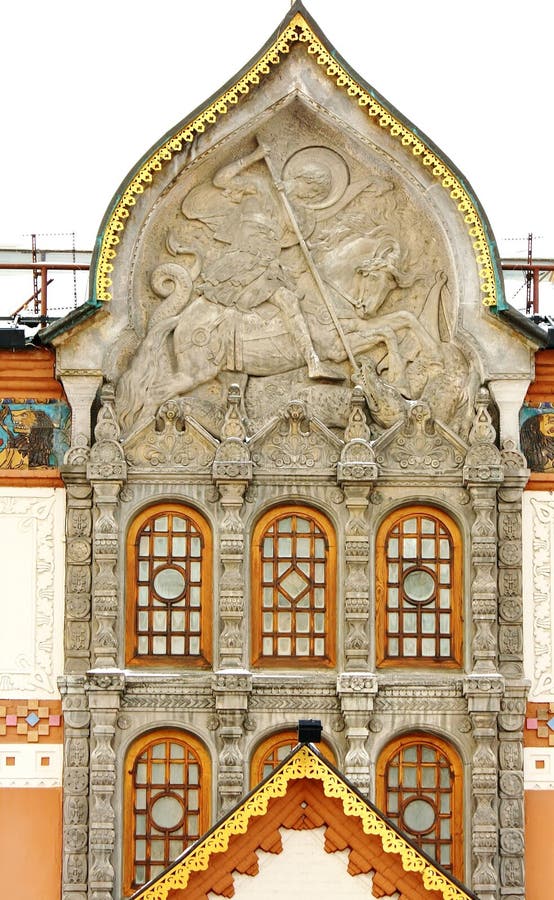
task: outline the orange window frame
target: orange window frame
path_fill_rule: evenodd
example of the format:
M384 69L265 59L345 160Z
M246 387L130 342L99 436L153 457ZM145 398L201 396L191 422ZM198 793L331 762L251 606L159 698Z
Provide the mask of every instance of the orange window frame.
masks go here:
M204 745L194 736L178 729L161 729L143 734L132 743L126 754L124 772L124 837L123 860L123 894L128 897L142 885L135 883L136 846L137 828L135 803L136 789L134 776L142 754L159 744L166 743L180 744L183 749L185 761L188 753L198 759L199 773L198 836L202 837L211 825L211 762L209 754ZM150 796L147 803L153 806L155 799ZM158 865L160 861L152 860L151 865ZM147 784L152 795L152 784ZM147 833L144 841L149 842ZM148 781L152 780L148 772Z
M397 738L385 747L378 758L376 768L376 804L379 810L402 829L403 825L400 815L396 815L389 807L387 776L389 767L398 755L411 748L428 748L441 755L447 761L451 777L450 802L450 840L451 864L446 869L463 882L464 872L463 784L463 772L461 759L452 745L438 737L421 732L414 732ZM422 774L418 775L418 783L415 789L408 785L401 786L402 777L399 773L399 806L405 806L412 800L421 797L425 799L434 792L433 788L427 788L421 783L424 779ZM424 837L420 843L413 832L405 831L417 845L425 843ZM410 794L403 804L401 794L402 786L405 793ZM439 827L439 837L435 840L441 844ZM439 777L436 787L441 787ZM435 790L440 800L440 792Z
M251 629L252 635L252 665L258 667L303 668L327 668L336 665L336 541L334 528L326 516L314 508L303 505L286 505L272 508L260 518L254 529L252 543L252 577L251 581L252 597ZM310 593L310 640L315 644L315 639L325 635L325 653L319 656L314 653L307 655L263 655L263 636L272 634L276 641L279 631L263 632L264 599L264 541L272 527L277 528L279 521L295 517L313 522L323 538L325 547L325 571L324 582L309 578L310 590L324 589L324 606L321 610L314 607L316 602ZM314 632L317 626L315 617L322 610L325 616L323 632ZM321 561L305 555L300 562L309 562L311 574ZM305 636L291 629L290 633L283 632L283 637L290 635L291 645L294 637ZM274 600L272 608L266 609L277 619L278 610ZM291 550L291 569L296 565L296 554ZM272 555L273 565L278 567L279 556ZM308 537L308 532L297 532L295 536ZM277 581L272 583L273 592L278 593ZM298 611L294 606L294 622ZM283 572L280 577L284 580Z
M194 509L184 504L178 503L163 502L148 507L136 516L129 527L126 543L126 666L155 666L181 665L204 668L211 666L212 654L212 561L213 554L211 529L205 519ZM175 515L189 520L199 534L201 542L200 583L200 602L199 611L200 617L199 654L139 654L137 645L138 596L138 577L139 545L143 530L150 521L165 515ZM168 603L168 617L173 613ZM191 611L187 605L187 612Z
M395 509L389 514L380 525L377 535L375 553L376 642L376 662L379 667L393 666L398 667L430 667L461 668L463 663L462 657L463 645L463 589L462 540L459 527L452 517L439 508L429 505L414 505ZM432 611L437 622L441 622L441 613L448 614L450 622L450 630L444 633L451 640L449 656L427 656L422 654L409 656L393 655L388 651L388 635L387 626L389 609L388 552L388 543L396 526L416 516L431 519L448 532L451 550L450 576L449 585L451 599L449 608L442 611L438 602ZM399 580L398 595L399 617L408 610L402 606L402 592ZM418 604L419 608L413 607L419 623L427 607ZM419 642L428 635L420 628L412 634ZM442 634L436 631L428 634L438 642ZM441 536L437 531L433 538L439 544ZM421 542L425 536L418 530L417 539ZM399 552L398 565L404 559ZM435 557L433 561L439 566L440 560ZM407 634L401 631L399 640ZM437 594L440 585L434 587Z
M280 763L298 743L298 734L296 729L289 729L272 734L260 743L252 755L250 767L250 779L251 789L255 788L269 773L263 773L266 765L271 765L272 769L276 768ZM332 748L326 741L322 740L316 747L332 764L336 766L336 756ZM288 751L281 756L278 751L285 747Z

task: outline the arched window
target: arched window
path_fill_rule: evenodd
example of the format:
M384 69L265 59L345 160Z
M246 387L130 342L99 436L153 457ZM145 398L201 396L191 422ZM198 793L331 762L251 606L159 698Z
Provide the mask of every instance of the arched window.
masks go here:
M129 894L158 874L209 828L210 766L207 752L197 739L178 730L164 730L145 734L133 744L127 756L125 771L125 830L124 889Z
M136 518L130 528L127 541L127 623L126 658L127 664L136 665L168 664L168 660L199 666L208 665L211 657L211 536L207 524L197 512L179 504L160 504L149 508Z
M257 524L253 534L252 568L252 628L253 664L261 666L332 666L335 660L335 620L336 552L333 528L325 516L311 508L292 506L270 510Z
M376 588L377 664L382 665L436 665L458 667L462 665L462 550L459 529L450 516L434 507L415 506L395 511L386 518L379 530L376 543Z
M448 871L459 878L463 879L462 773L461 762L454 750L446 742L428 735L414 734L402 737L385 748L377 764L377 806L426 853Z
M251 788L255 787L265 778L287 757L298 743L297 729L290 729L273 734L262 742L255 750L251 760ZM333 750L326 741L322 741L316 747L331 763L336 764L336 758Z

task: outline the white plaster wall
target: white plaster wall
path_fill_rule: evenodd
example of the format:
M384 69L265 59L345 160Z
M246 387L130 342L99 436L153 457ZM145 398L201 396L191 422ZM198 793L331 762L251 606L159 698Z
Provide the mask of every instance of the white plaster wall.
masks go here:
M63 672L64 553L65 491L61 488L0 488L0 551L1 555L0 618L0 696L6 699L33 698L59 698L55 679Z
M259 900L259 898L281 900L285 897L289 900L305 900L309 897L316 897L320 900L365 900L372 897L373 872L352 876L347 873L349 850L326 853L324 847L324 837L325 827L303 831L280 829L283 849L279 855L258 851L259 873L256 877L234 872L235 900ZM392 900L399 896L396 892L392 895L383 896L381 900ZM219 896L211 892L207 895L212 900L220 900Z
M554 593L552 579L554 568L554 492L528 492L523 493L523 596L524 648L524 673L531 683L529 699L533 701L554 701L554 669L552 631L554 619Z
M45 743L25 744L0 744L0 788L13 787L59 787L62 783L62 766L63 748L61 744L49 744Z

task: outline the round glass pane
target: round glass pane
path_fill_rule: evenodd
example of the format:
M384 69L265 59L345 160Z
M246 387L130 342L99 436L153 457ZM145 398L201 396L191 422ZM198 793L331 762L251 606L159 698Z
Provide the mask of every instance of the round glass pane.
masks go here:
M151 809L151 814L154 824L160 829L173 829L181 822L183 815L183 809L182 805L176 797L169 795L163 795L153 802Z
M414 799L407 804L403 811L403 817L404 823L407 829L413 832L424 833L430 830L435 821L435 812L433 807L430 802L422 799Z
M435 585L433 577L426 570L411 570L404 578L403 585L404 591L408 598L414 602L426 602L432 597L435 589Z
M159 597L169 600L175 599L181 595L185 587L185 579L182 573L178 569L168 567L158 571L154 578L153 583L154 588Z

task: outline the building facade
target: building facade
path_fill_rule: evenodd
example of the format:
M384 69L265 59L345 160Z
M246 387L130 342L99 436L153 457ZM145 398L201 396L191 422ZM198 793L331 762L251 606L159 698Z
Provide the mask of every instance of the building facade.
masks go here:
M118 191L101 226L88 303L42 333L49 350L23 352L21 359L56 353L56 380L40 395L28 380L5 386L2 524L26 628L6 628L4 760L33 746L36 771L50 732L60 741L63 712L63 871L52 872L42 896L70 900L106 900L129 895L159 873L251 789L294 745L298 718L321 718L327 757L430 856L484 900L538 896L525 890L524 776L531 790L527 845L535 846L535 811L551 804L551 512L548 434L547 376L533 382L535 353L544 343L540 330L505 306L497 251L486 218L466 181L449 160L343 62L299 3L295 5L275 36L227 87L152 149ZM47 460L29 441L42 397L60 408ZM544 427L524 441L533 477L520 450L520 413L524 420L545 419ZM52 806L61 809L61 744L54 744L57 767ZM17 416L24 409L36 410L32 427Z

